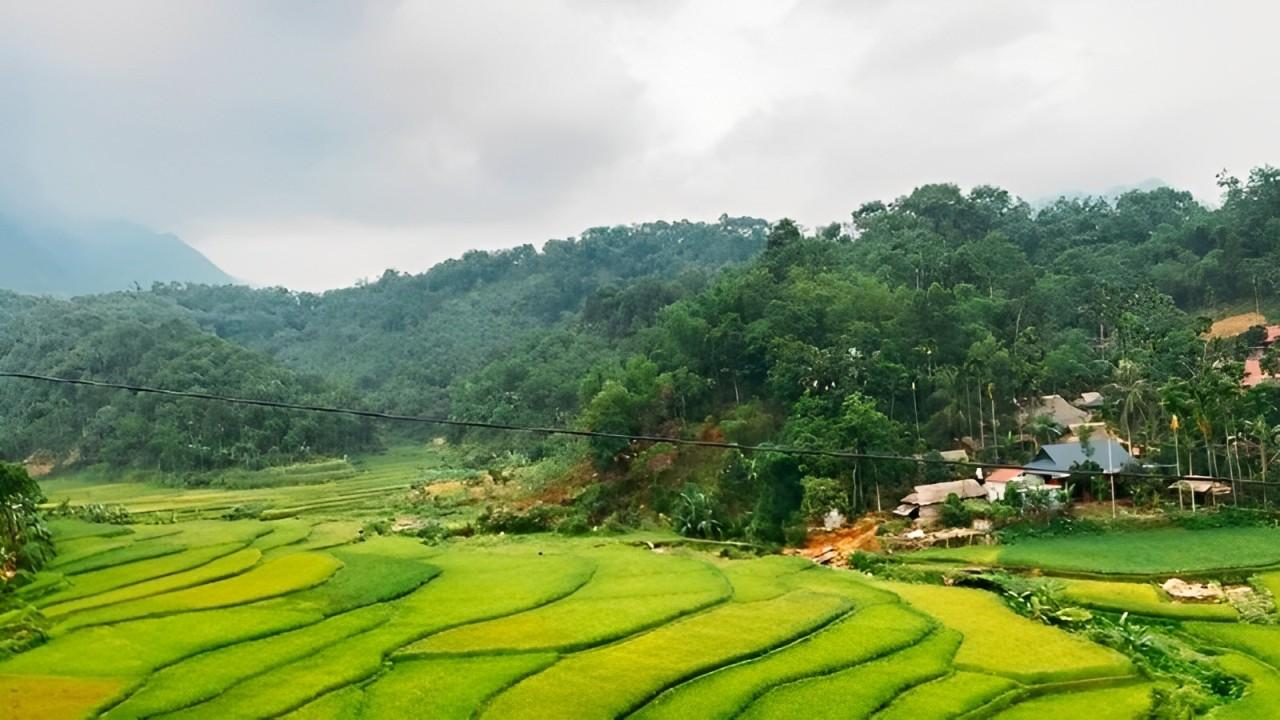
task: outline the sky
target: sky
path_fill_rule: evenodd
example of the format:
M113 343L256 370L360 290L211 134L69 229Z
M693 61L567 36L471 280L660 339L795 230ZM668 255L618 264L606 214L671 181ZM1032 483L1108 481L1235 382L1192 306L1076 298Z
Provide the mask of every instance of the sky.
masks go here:
M389 268L415 273L472 248L493 249L575 235L588 227L663 219L713 220L723 213L776 219L788 215L810 226L841 220L865 201L893 199L924 183L997 184L1031 200L1075 192L1098 193L1156 178L1214 203L1216 173L1280 163L1280 92L1279 3L1249 1L936 0L506 0L331 2L324 0L68 0L60 3L0 0L0 207L77 217L123 219L178 234L236 277L251 283L314 290L345 286Z

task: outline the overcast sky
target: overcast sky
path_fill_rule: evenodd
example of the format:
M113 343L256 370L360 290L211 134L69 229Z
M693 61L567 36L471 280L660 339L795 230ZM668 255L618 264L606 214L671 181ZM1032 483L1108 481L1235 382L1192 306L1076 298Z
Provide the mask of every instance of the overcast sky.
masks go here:
M1155 177L1215 201L1214 173L1279 163L1280 4L1260 1L1083 1L487 0L400 2L97 0L54 2L0 0L0 207L126 219L180 234L232 274L249 282L315 289L346 285L389 267L416 272L471 248L497 248L573 235L590 226L660 219L714 219L722 213L795 218L808 225L843 219L863 201L893 198L924 182L996 183L1030 199L1071 191L1099 192Z

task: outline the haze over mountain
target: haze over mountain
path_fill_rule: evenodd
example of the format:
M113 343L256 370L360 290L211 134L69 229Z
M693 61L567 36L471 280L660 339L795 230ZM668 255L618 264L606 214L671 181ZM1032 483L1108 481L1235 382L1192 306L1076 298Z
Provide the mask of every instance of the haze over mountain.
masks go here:
M143 226L121 221L73 222L23 219L12 215L0 214L0 288L29 294L80 295L127 289L135 286L148 287L154 282L182 281L216 285L232 283L234 279L199 252L174 235L156 232Z

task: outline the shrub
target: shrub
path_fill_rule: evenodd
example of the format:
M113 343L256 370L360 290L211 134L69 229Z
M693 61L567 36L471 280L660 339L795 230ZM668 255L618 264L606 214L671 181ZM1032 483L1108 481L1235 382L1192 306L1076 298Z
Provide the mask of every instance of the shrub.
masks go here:
M942 505L939 518L942 525L946 527L967 527L972 524L973 516L956 493L950 493Z
M678 496L672 514L672 520L677 532L687 537L714 539L722 536L722 525L716 517L714 504L711 498L699 488L689 487Z
M803 492L801 510L806 519L813 520L820 519L833 509L843 513L848 513L848 497L839 481L828 477L805 476L801 481Z
M488 507L477 519L477 526L482 532L519 534L545 532L555 529L556 525L569 513L568 507L538 504L525 509L519 510L500 506Z

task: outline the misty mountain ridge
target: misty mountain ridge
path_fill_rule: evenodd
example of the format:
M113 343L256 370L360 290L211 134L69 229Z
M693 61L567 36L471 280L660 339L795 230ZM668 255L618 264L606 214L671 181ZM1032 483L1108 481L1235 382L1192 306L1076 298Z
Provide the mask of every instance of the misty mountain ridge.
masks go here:
M173 234L161 233L139 225L122 221L89 221L35 220L0 214L0 288L30 294L73 296L122 290L138 286L146 288L154 282L187 282L219 285L237 282L197 250Z

